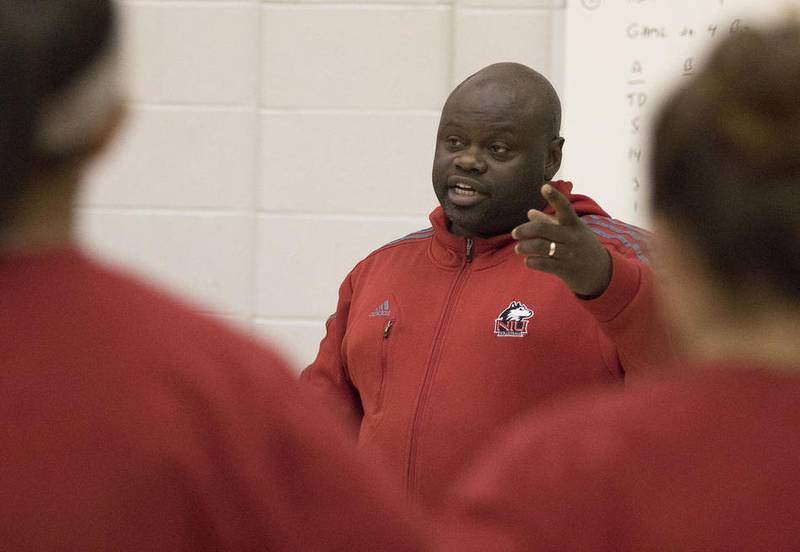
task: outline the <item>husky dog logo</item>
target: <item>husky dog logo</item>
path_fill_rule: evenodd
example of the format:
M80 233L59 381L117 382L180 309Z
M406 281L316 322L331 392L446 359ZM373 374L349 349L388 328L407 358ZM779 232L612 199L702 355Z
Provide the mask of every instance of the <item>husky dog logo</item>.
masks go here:
M534 316L534 312L523 303L515 300L511 302L507 308L501 312L495 321L494 328L494 333L499 337L522 337L526 335L530 318Z

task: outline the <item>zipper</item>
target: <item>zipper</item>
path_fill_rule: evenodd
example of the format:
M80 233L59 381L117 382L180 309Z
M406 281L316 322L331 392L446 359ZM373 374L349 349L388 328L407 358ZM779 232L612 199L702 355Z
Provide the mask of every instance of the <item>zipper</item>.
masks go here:
M383 337L381 345L381 355L380 372L379 387L376 402L376 412L380 412L382 409L383 398L388 361L388 351L389 345L388 341L390 336L391 331L394 325L394 319L389 319L384 326L383 333Z
M415 487L416 467L416 458L418 442L418 435L429 398L431 383L437 367L442 347L440 338L444 332L451 304L454 300L458 298L465 279L473 259L473 249L474 243L472 239L466 239L465 250L465 261L459 270L449 292L440 317L434 337L433 346L426 369L419 397L413 419L411 429L406 478L406 494L410 498Z

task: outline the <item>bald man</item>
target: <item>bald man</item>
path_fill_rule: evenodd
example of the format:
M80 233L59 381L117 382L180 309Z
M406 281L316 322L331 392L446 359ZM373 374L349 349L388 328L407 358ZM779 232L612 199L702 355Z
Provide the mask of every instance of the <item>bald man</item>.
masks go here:
M500 427L524 411L564 393L596 384L620 385L626 372L648 370L665 353L663 338L652 314L652 286L642 230L610 218L592 199L571 193L571 183L552 180L560 166L564 141L560 134L561 106L555 90L543 76L524 65L505 63L488 66L459 85L445 102L438 131L433 169L433 187L440 204L430 215L432 227L407 235L380 248L361 261L341 284L337 311L330 319L317 358L303 373L303 379L318 389L329 405L349 421L360 447L379 458L404 484L409 498L437 508L458 472Z

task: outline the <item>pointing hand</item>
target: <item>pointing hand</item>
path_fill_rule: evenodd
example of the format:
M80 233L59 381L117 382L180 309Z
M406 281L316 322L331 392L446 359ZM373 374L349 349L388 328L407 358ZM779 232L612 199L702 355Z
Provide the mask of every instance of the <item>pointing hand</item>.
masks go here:
M611 277L612 265L609 253L600 243L592 232L579 218L566 197L549 184L542 186L542 195L555 212L555 216L548 215L538 210L530 210L528 214L529 221L517 227L512 231L512 235L518 242L515 251L524 257L526 265L530 268L553 274L561 278L574 293L584 298L592 298L600 296L608 287Z

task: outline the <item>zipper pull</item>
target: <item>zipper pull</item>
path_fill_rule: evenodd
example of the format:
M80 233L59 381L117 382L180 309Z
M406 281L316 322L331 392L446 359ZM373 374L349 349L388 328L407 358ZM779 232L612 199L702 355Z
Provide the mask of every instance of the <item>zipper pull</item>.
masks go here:
M474 244L473 240L468 238L467 240L466 238L466 261L467 263L471 263L473 259L473 244Z
M394 321L392 320L388 320L385 325L384 327L383 334L384 339L388 339L392 327L394 323Z

